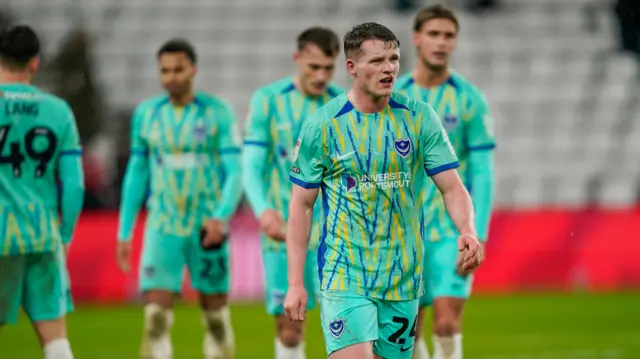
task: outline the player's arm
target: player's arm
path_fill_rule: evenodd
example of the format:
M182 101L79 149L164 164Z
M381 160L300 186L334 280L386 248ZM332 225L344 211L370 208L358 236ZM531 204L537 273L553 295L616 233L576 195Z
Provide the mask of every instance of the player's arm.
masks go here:
M82 152L77 128L76 121L70 108L67 108L69 120L61 142L62 144L58 159L58 171L61 183L61 196L60 207L62 219L61 224L61 233L63 244L69 245L72 239L74 230L83 205L85 188L84 187L84 177L82 165Z
M242 179L242 184L250 205L256 217L259 218L265 210L270 209L270 206L267 200L267 192L263 178L271 144L270 127L270 112L269 97L260 90L253 95L251 100L249 112L245 125L244 145L242 157L243 172Z
M121 199L119 218L118 241L130 241L132 237L136 218L143 204L147 191L150 173L148 155L148 147L141 134L144 116L144 107L138 106L133 115L131 126L130 154L122 186Z
M235 115L230 105L225 103L222 109L223 113L221 117L225 119L221 124L219 130L218 149L225 174L225 180L222 186L222 197L213 214L213 218L224 222L228 222L235 212L242 196L240 153L240 136L237 127L237 123Z
M467 132L467 146L469 150L469 166L471 185L471 193L476 215L476 226L480 240L486 241L488 238L488 232L493 202L494 188L495 179L494 172L494 159L493 150L495 147L495 142L493 124L489 106L484 96L480 94L471 109L471 116L468 123Z
M457 157L450 143L446 132L437 116L431 107L425 104L422 114L425 123L422 127L424 131L422 138L424 142L424 165L427 175L431 177L442 194L447 211L454 224L460 233L477 237L474 219L473 203L456 170L459 165Z
M323 177L324 164L318 119L310 119L304 125L294 151L290 179L293 184L292 196L289 209L289 220L287 226L287 233L286 244L288 264L288 280L290 286L299 286L304 284L305 261L308 248L313 216L313 211Z

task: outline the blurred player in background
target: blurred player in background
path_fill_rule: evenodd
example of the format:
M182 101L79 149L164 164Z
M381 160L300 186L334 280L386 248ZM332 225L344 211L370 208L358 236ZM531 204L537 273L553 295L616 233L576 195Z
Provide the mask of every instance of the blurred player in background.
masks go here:
M428 105L392 91L399 69L399 42L395 34L385 27L374 22L355 26L344 37L347 70L354 79L353 88L320 109L304 125L294 153L290 179L294 182L287 233L288 275L289 287L284 306L288 316L297 321L304 319L308 295L304 285L305 263L314 202L322 187L325 219L318 251L318 262L321 279L321 318L327 350L332 359L409 359L413 350L419 298L424 293L422 281L423 243L419 222L422 203L418 198L429 176L434 180L445 199L449 212L461 234L459 244L463 251L459 271L468 273L480 263L482 252L476 237L472 202L457 173L458 161L439 119Z
M456 46L459 26L456 15L449 9L437 5L420 10L414 20L414 42L418 52L418 61L415 69L398 79L396 90L414 99L426 102L432 106L440 118L460 161L459 173L473 200L476 216L476 227L482 243L487 239L493 193L493 159L494 137L489 107L483 94L463 77L449 68L449 60ZM447 214L445 201L433 183L428 183L423 199L425 209L422 219L426 241L424 269L426 294L421 298L418 331L418 341L413 359L428 359L427 345L421 337L422 322L425 308L430 305L433 309L435 359L462 359L461 318L464 304L471 291L472 275L461 276L456 271L456 257L458 253L456 239L458 232L454 223Z
M285 240L286 223L289 217L288 205L291 198L291 184L289 180L289 173L291 166L291 153L302 126L313 112L344 91L331 83L340 46L337 36L329 29L313 27L302 32L297 39L297 51L292 55L297 68L297 74L260 88L253 96L247 121L243 157L243 185L248 199L259 222L263 238L263 257L266 279L266 298L267 312L276 317L277 337L275 344L275 359L305 359L303 339L303 323L293 323L284 316L283 303L287 288L287 264ZM305 271L305 286L314 294L318 289L317 265L315 258L315 242L307 253L308 259ZM319 227L315 226L312 238L319 239ZM312 309L316 301L311 300L307 308Z
M73 310L65 257L66 247L70 244L75 226L83 204L84 184L81 162L81 149L74 115L66 102L33 86L31 82L39 67L40 41L32 29L26 26L15 26L0 34L0 161L0 234L0 326L17 321L20 305L33 323L46 359L72 359L73 355L67 337L65 315Z
M143 202L149 185L150 194L140 269L140 287L146 302L142 357L152 359L172 358L172 346L170 333L174 319L172 309L175 297L180 293L183 280L183 266L188 267L193 287L198 291L205 329L204 352L206 359L222 359L233 358L234 342L227 300L229 285L229 269L228 224L241 198L239 137L234 114L229 104L207 93L193 90L193 80L197 71L195 50L186 40L174 39L164 44L157 53L161 82L168 93L143 101L134 112L131 128L131 154L124 180L120 215L118 258L121 269L129 271L132 233L136 216Z

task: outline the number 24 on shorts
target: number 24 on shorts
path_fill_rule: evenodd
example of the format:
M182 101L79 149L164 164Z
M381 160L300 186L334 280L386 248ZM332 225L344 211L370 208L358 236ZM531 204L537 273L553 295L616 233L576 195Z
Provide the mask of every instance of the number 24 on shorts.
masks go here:
M409 326L410 323L408 318L395 316L392 318L392 322L400 324L401 327L395 332L389 336L387 340L391 343L402 345L406 344L406 339L403 337ZM417 322L418 317L416 316L411 327L409 334L409 338L415 337L416 333ZM404 346L402 352L412 348L410 347L405 349Z

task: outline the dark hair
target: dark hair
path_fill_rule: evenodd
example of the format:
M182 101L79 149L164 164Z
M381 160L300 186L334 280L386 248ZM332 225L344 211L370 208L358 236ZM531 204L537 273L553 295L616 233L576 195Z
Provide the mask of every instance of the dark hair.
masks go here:
M170 53L185 53L189 60L195 65L197 61L197 56L194 47L186 39L180 38L174 38L164 43L160 48L157 53L158 60L163 54Z
M28 62L40 54L40 41L36 33L31 27L24 25L19 25L8 28L0 34L0 59L3 65L12 67L25 68Z
M344 44L344 51L346 56L349 57L355 52L359 52L362 43L368 40L378 40L382 41L387 45L394 48L398 48L400 46L400 42L395 34L389 29L383 25L373 22L369 22L358 25L354 27L348 32L344 36L343 40Z
M298 50L302 50L309 44L313 44L317 46L328 56L337 56L340 51L340 44L337 35L331 30L327 28L317 27L311 27L300 33L297 38L297 42Z
M415 17L414 22L413 29L417 32L421 30L423 25L428 22L435 19L444 19L449 20L455 24L457 30L459 31L459 22L457 17L454 11L442 5L435 5L421 9Z

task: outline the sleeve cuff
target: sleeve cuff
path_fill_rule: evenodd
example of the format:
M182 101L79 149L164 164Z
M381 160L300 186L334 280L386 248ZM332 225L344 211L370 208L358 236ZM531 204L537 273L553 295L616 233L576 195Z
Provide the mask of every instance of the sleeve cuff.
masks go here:
M320 186L320 182L316 183L312 182L307 182L290 175L290 181L295 184L306 189L312 189L319 188Z
M488 144L484 144L480 145L470 146L468 148L469 151L477 151L488 150L492 150L496 147L495 143L490 143Z
M265 141L248 140L244 140L243 144L246 146L255 146L264 147L268 147L269 143Z
M438 174L439 173L452 169L458 168L459 167L459 163L460 162L457 161L439 166L431 169L427 169L425 165L425 169L426 173L429 177L431 177Z

